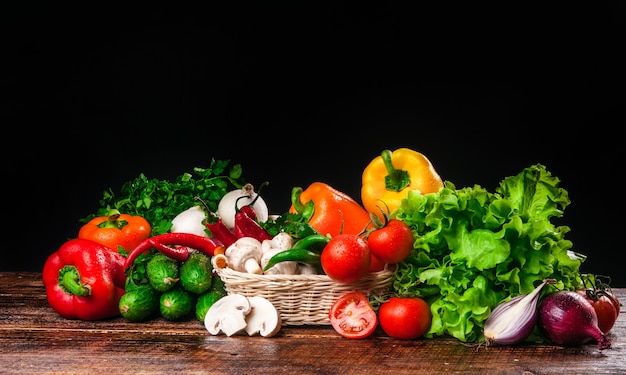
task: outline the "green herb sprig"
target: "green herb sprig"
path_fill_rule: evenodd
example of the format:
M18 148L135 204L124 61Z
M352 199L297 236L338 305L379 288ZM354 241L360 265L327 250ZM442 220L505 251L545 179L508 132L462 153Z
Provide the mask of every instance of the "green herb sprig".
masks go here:
M168 232L172 225L172 221L179 213L199 203L194 197L200 197L211 211L215 212L220 199L230 190L242 187L246 182L242 175L242 168L239 163L229 167L230 160L218 160L212 159L209 168L195 167L192 173L185 173L176 177L174 181L160 180L155 178L149 179L143 173L131 181L124 182L117 196L111 188L103 192L97 212L79 220L84 223L97 216L105 216L110 209L116 209L123 213L142 216L152 225L152 236Z

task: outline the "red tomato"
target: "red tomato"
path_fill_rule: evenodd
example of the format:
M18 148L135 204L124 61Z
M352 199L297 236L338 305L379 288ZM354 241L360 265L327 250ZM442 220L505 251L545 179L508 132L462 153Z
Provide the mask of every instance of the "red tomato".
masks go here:
M415 339L420 337L430 328L432 320L432 315L428 304L422 299L418 297L391 297L389 300L381 304L378 314L380 324L382 329L388 336L399 339Z
M392 264L401 262L411 254L415 240L410 227L403 221L395 219L390 219L386 225L380 228L374 230L368 235L367 240L371 253L383 262Z
M378 321L376 313L371 306L367 297L363 294L359 292L350 292L343 295L336 300L329 311L329 318L334 330L344 337L352 339L358 339L368 337L375 331Z
M370 267L369 268L369 272L377 272L382 271L385 267L386 263L381 261L372 254L371 259Z
M576 291L586 298L592 305L596 313L598 320L598 326L603 333L608 333L615 323L620 312L620 303L616 296L606 290L599 290L593 291L592 289L590 294L584 289Z
M341 234L331 238L324 248L321 254L321 265L326 275L335 281L345 283L349 283L357 281L368 272L371 262L371 253L369 249L367 241L355 234Z

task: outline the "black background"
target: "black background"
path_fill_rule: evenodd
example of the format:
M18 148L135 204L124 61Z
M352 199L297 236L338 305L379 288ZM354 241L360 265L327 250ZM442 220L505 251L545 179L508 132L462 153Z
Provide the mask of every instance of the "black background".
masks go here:
M67 239L76 236L82 218L95 210L104 190L115 188L143 173L150 178L171 179L196 167L208 166L212 158L241 163L247 180L256 184L269 180L264 196L275 214L287 210L291 188L322 180L360 200L361 170L385 148L410 147L427 155L443 178L461 187L478 184L492 191L502 179L538 162L560 178L572 201L559 223L570 227L574 249L589 256L582 271L611 275L614 286L626 286L626 277L618 260L623 253L624 104L624 68L625 6L609 1L528 5L478 4L427 6L333 2L323 6L316 2L269 2L203 6L77 6L47 4L18 6L3 12L5 77L6 113L3 130L5 259L0 262L0 271L41 271L45 259Z

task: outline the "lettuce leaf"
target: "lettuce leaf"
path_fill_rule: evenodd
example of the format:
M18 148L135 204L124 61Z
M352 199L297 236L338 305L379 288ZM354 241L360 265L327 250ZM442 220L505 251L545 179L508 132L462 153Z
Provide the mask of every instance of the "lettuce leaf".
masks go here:
M537 164L525 169L517 175L503 179L493 193L478 185L457 189L453 183L446 181L440 192L423 195L417 190L409 191L399 208L393 213L395 217L409 224L416 239L413 253L398 265L392 289L398 294L422 297L428 301L433 315L433 322L425 337L449 335L465 342L483 341L484 323L496 305L517 295L529 293L546 278L558 280L551 288L574 290L581 285L579 269L585 256L572 256L572 242L564 238L570 228L566 226L555 226L550 220L562 216L570 202L567 191L559 187L560 180L549 173L543 165Z

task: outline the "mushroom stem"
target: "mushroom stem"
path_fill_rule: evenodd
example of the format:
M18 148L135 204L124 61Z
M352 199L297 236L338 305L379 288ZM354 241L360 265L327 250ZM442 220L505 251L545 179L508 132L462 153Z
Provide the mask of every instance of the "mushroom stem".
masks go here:
M263 271L258 262L255 258L250 258L246 259L243 265L243 267L247 273L256 274L263 274Z

